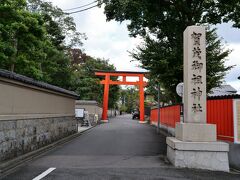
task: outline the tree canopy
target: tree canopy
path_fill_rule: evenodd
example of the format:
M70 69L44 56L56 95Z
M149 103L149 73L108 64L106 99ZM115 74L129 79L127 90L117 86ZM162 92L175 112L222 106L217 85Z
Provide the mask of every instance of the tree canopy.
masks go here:
M105 13L107 17L107 20L115 20L119 21L130 20L128 27L132 35L145 35L149 31L157 34L161 37L168 37L169 40L176 41L176 36L180 30L182 32L187 26L194 25L198 23L203 24L217 24L232 21L234 27L240 27L240 4L239 0L230 0L232 1L224 0L164 0L101 0L97 0L105 5Z
M44 33L43 22L40 15L31 13L25 10L26 2L22 1L18 1L2 0L0 6L0 56L1 60L0 62L1 68L8 69L12 71L20 72L26 75L31 75L35 77L40 78L42 75L39 67L41 62L44 58L46 54L44 52L44 46L48 43L45 38ZM28 69L23 67L29 67Z
M240 2L236 0L229 1L225 0L153 0L98 0L105 5L105 13L108 21L109 20L123 21L128 20L128 28L131 36L141 36L144 41L143 45L138 47L136 51L132 53L133 57L134 58L142 63L142 67L149 70L152 78L157 79L165 90L170 92L169 98L174 101L179 101L175 92L175 88L178 83L183 81L183 33L186 27L192 25L204 25L208 27L207 38L207 77L208 82L207 87L208 91L213 87L218 86L221 82L224 75L231 67L224 66L224 62L231 50L224 50L224 47L217 35L215 29L209 28L209 25L214 25L226 22L231 22L233 26L239 28L240 26Z
M0 59L1 57L0 68L9 70L21 74L56 85L60 86L64 88L69 88L71 85L71 73L69 57L67 49L70 47L64 41L67 37L64 33L64 29L71 29L75 32L73 19L65 17L64 13L59 9L55 8L49 3L45 3L39 0L32 0L28 2L24 0L17 1L11 0L2 0L0 6ZM45 11L41 11L37 9L33 10L30 6L43 7L47 6L49 16L46 15ZM49 13L54 10L56 16L58 15L58 19ZM65 19L61 21L59 19Z

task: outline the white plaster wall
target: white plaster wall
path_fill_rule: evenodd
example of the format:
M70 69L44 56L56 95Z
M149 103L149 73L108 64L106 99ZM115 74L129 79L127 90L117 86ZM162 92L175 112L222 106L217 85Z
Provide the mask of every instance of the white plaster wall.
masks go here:
M58 116L73 116L75 112L75 99L67 95L44 89L36 87L30 86L20 83L12 81L8 81L4 80L4 82L0 77L0 120L11 119L16 119L20 118L20 119L28 117L34 117L41 118L39 117Z

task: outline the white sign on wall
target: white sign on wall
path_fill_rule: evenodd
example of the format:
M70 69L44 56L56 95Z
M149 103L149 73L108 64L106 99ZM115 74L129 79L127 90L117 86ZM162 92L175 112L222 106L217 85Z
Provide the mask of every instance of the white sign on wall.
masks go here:
M205 31L205 27L199 26L188 26L184 32L184 122L197 123L206 123L206 48Z
M84 109L75 109L75 117L79 118L83 118L84 116Z

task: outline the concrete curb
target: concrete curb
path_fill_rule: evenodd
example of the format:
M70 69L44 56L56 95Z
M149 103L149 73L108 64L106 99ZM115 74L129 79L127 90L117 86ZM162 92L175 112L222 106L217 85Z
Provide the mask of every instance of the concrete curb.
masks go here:
M85 132L91 129L96 126L92 126L87 129L83 130L82 131L71 135L57 141L41 148L31 152L25 154L8 161L4 162L0 164L0 179L12 172L15 169L36 158L53 149L58 146L66 143L69 142L77 137L81 135Z

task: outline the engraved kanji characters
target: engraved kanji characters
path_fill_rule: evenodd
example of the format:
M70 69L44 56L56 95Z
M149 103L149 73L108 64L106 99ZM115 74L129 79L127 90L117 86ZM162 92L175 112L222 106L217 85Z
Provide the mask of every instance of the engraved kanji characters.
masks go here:
M200 99L200 98L202 95L202 91L199 86L196 90L196 88L193 88L193 91L191 93L195 100L196 96L197 97L199 101Z
M202 76L201 75L197 75L193 74L192 82L194 85L198 84L202 84L203 83L202 80Z
M199 70L200 73L203 67L203 63L200 63L196 60L194 60L192 65L192 69L195 70Z
M201 71L203 68L203 63L198 61L201 61L202 57L201 58L202 52L202 51L200 47L200 39L202 35L201 33L192 32L191 37L193 40L192 58L193 58L192 64L193 76L191 80L195 87L193 87L191 94L194 99L193 101L192 110L194 113L201 112L202 112L202 107L200 103L200 100L203 92L201 89L201 84L203 84L202 75L201 76Z
M196 104L194 103L192 107L192 111L196 113L197 112L202 112L203 110L201 104Z
M202 52L200 48L198 47L194 47L192 51L193 51L193 57L197 57L197 58L201 59L201 52Z
M203 35L201 33L197 33L193 32L194 33L190 36L192 37L194 41L193 45L199 45L200 47L200 37Z

